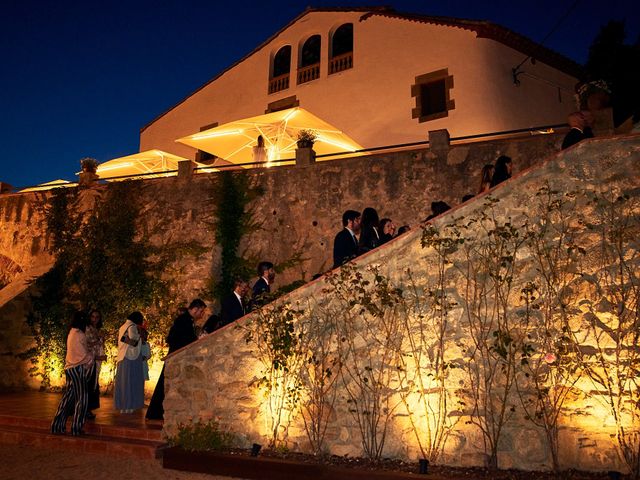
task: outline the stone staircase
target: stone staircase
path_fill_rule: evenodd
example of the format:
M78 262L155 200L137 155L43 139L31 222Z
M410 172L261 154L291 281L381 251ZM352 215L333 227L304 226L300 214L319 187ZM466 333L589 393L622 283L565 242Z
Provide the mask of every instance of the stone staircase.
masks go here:
M50 425L53 415L50 411L52 406L56 405L60 395L35 392L21 394L0 395L0 407L10 406L7 408L1 408L0 421L0 444L21 445L95 453L117 456L125 456L143 459L154 459L161 458L163 450L167 445L162 436L162 426L158 424L145 424L143 417L127 418L123 421L119 421L120 417L111 410L99 413L96 420L86 422L83 429L86 434L78 437L70 435L54 435L50 433ZM38 399L34 396L41 396L44 403L49 405L47 416L40 410L28 415L28 406ZM70 430L69 424L66 431Z

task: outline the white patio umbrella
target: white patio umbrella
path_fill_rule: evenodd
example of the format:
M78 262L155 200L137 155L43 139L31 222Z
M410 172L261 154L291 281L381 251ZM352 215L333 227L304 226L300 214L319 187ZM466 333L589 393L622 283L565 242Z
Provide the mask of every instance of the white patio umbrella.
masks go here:
M33 187L27 188L20 190L20 192L31 192L36 191L49 190L55 188L64 188L73 187L77 186L77 183L73 183L66 180L60 179L52 181L43 183Z
M155 149L113 159L98 165L96 173L101 179L110 180L124 180L112 178L117 177L133 175L146 174L143 178L150 178L164 176L175 176L178 168L178 162L187 159L176 155Z
M257 145L257 139L259 135L263 136L268 159L267 165L274 160L295 158L295 152L298 134L301 130L312 130L317 136L313 149L318 154L348 153L364 148L346 134L302 108L297 107L235 121L181 138L176 141L204 151L235 164L253 163L253 147Z

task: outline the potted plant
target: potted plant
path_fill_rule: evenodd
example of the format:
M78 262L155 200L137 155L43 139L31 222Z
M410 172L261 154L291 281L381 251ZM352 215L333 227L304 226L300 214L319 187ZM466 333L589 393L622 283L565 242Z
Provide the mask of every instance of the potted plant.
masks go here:
M579 86L577 93L578 103L580 109L587 109L591 111L601 110L610 106L611 89L607 82L603 80L596 80L594 81L586 82Z
M298 148L312 148L317 138L317 134L312 130L303 129L298 132L297 140L297 144Z
M80 160L82 172L87 173L94 173L95 175L98 166L98 162L96 159L89 157L85 157Z

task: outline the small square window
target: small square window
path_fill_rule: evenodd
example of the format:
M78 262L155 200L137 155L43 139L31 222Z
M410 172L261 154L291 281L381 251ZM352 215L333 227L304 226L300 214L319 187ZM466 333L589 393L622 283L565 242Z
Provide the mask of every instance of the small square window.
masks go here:
M412 118L418 119L419 123L445 117L447 117L449 111L455 109L455 102L450 97L450 91L453 87L453 76L448 74L448 69L441 70L421 75L415 78L416 83L412 85L411 92L412 96L416 99L415 107L412 111Z
M446 103L447 103L446 94L445 80L443 79L425 84L420 86L421 106L422 116L431 115L448 111L447 110Z

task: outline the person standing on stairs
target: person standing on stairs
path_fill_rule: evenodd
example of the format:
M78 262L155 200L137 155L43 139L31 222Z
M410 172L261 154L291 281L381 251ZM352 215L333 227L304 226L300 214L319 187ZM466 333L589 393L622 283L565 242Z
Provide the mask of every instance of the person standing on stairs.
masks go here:
M188 308L178 315L173 324L167 337L167 342L169 346L168 355L198 339L195 330L195 322L203 318L207 309L205 302L200 299L195 299L190 303ZM162 420L164 416L164 410L163 406L164 398L164 365L157 382L155 389L145 416L147 420Z
M91 375L94 367L94 357L92 351L88 349L85 332L88 321L85 312L77 311L73 316L67 338L67 350L65 358L65 368L66 388L59 405L51 426L51 432L56 435L65 433L67 419L72 406L74 406L71 430L72 435L78 436L83 434L82 428L86 417L88 401L88 379Z
M354 258L358 255L358 240L356 236L360 231L361 219L361 215L359 211L352 210L348 210L343 213L342 220L343 228L336 236L334 240L333 251L333 269L337 268L343 264Z
M144 388L143 361L140 354L141 346L139 327L143 324L144 318L140 312L133 311L118 331L118 348L116 373L114 383L114 404L116 409L123 413L131 413L144 407Z

